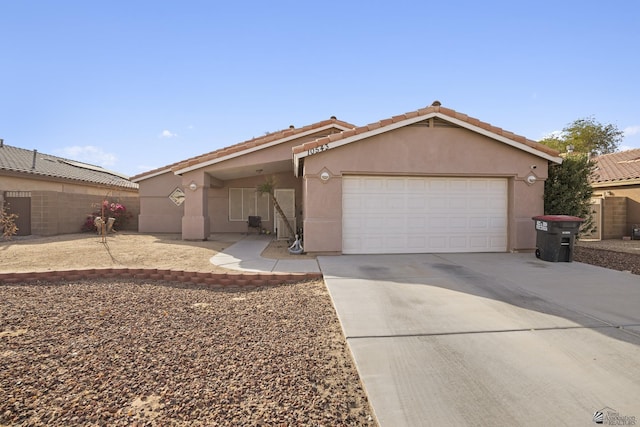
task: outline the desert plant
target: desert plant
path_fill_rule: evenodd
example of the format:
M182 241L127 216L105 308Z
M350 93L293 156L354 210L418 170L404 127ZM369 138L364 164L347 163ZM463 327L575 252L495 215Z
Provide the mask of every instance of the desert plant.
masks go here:
M592 215L591 198L593 191L589 181L595 169L595 164L587 154L574 153L566 156L562 164L549 167L549 176L545 183L544 202L544 208L545 214L561 214L575 216L586 219L581 229L581 234L589 234L594 228Z
M17 234L18 228L15 222L19 216L17 214L8 212L6 206L0 206L0 228L4 240L11 240L13 235Z
M105 218L116 218L112 229L121 230L132 216L127 210L125 206L118 202L111 202L105 198L101 203L97 203L91 206L96 210L87 216L82 226L82 231L97 231L97 228L95 224L95 219L98 217Z

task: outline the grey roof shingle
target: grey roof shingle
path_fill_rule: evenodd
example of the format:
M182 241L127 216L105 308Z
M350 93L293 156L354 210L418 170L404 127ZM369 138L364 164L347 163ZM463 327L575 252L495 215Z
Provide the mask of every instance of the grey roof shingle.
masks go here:
M134 189L138 189L138 184L131 182L127 176L96 166L47 154L36 152L35 168L33 167L34 151L11 146L4 144L0 147L0 171L9 171L45 177L53 177L107 186Z

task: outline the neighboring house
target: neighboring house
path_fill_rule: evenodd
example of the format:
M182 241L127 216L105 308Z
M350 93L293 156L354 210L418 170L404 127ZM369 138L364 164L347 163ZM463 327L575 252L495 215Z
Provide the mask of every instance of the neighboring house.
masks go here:
M7 145L0 139L0 201L11 212L17 214L18 235L37 235L46 236L79 232L88 215L93 212L103 199L121 202L133 216L127 228L137 230L137 215L139 211L138 185L132 182L125 176L97 166Z
M596 166L595 176L592 181L592 185L594 192L593 198L594 216L596 231L590 237L598 239L617 239L626 236L633 236L633 229L640 227L640 148L625 151L602 155L595 158ZM637 234L633 238L640 238Z
M268 176L275 175L278 185L277 197L296 228L303 230L305 251L315 253L384 253L501 252L535 249L535 230L531 216L543 214L543 191L549 162L562 163L558 151L444 107L435 101L432 106L357 128L334 118L298 129L290 128L133 177L140 185L141 211L139 222L140 231L182 232L183 239L206 239L211 232L246 231L248 215L261 215L265 228L287 238L269 200L256 192L256 187Z

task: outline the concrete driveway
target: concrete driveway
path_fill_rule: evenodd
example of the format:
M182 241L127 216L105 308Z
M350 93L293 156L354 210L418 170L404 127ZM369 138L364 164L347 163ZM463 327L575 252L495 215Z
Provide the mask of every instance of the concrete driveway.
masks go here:
M577 263L550 263L536 259L532 254L429 254L319 257L319 263L369 398L381 426L466 425L512 426L517 425L594 425L594 412L603 410L604 423L625 420L640 425L640 276Z

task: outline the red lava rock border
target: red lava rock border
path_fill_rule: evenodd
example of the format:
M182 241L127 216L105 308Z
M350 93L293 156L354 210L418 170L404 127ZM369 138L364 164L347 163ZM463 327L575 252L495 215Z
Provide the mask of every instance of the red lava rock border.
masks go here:
M193 272L180 270L166 269L120 268L101 268L97 269L88 269L53 271L8 273L0 273L0 284L27 283L42 281L48 282L69 281L106 278L113 279L139 279L165 281L184 284L196 284L215 289L225 288L234 289L251 289L262 286L270 286L319 279L323 277L321 273L241 273Z

